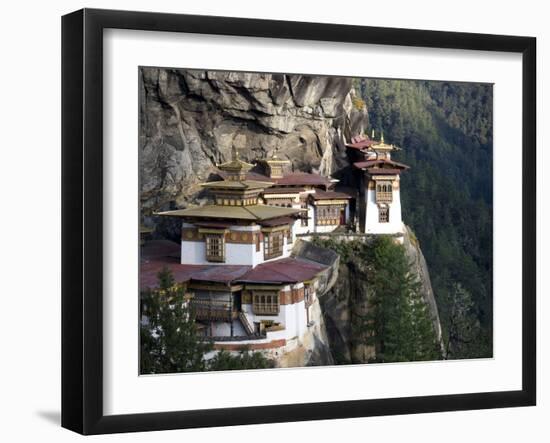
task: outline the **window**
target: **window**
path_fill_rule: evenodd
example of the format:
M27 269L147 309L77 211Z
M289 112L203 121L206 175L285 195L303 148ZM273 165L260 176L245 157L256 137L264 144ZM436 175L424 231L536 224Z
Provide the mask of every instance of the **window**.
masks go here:
M259 315L279 315L279 294L276 292L255 292L253 295L253 310L254 314Z
M379 207L379 222L382 223L388 223L389 221L389 207L383 206L384 207Z
M261 235L262 234L258 233L255 236L256 253L260 251L260 247Z
M219 234L207 234L206 237L206 260L213 262L225 262L225 244L223 235Z
M303 212L301 215L301 226L303 227L307 227L308 225L308 212ZM307 204L304 204L304 202L301 206L302 209L307 209Z
M276 231L264 235L264 259L270 259L282 255L283 249L283 231Z
M316 224L321 225L338 225L340 222L340 213L341 205L319 205L316 210Z
M291 223L289 226L289 230L287 232L287 244L290 244L294 241L292 240L293 234L293 227Z
M392 202L393 193L392 190L392 186L391 182L381 181L383 182L377 182L376 189L376 202Z

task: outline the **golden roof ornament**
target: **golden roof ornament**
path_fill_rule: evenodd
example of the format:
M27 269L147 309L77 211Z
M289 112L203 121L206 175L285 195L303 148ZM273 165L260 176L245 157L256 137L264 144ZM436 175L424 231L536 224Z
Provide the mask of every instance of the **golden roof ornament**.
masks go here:
M376 142L373 143L370 147L371 150L378 151L385 151L402 150L396 146L392 144L386 144L384 140L384 136L383 131L382 129L380 132L380 140ZM374 135L373 137L374 140ZM374 134L374 130L373 133Z
M228 173L227 180L244 180L246 176L246 173L252 169L254 165L243 161L238 158L238 152L236 146L232 144L231 153L231 161L223 163L224 164L217 165L219 169Z

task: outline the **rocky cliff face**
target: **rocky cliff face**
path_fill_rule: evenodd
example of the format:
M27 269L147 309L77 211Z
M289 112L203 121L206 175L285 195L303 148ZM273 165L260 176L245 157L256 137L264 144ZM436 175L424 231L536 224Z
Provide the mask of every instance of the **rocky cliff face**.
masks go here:
M356 109L352 104L353 92L350 78L314 77L302 75L260 74L174 69L140 68L140 195L142 212L145 216L156 210L185 206L188 202L201 197L197 184L206 180L217 164L229 160L232 146L236 145L242 159L249 161L265 157L277 150L279 156L291 160L293 170L318 172L328 175L347 165L344 140L364 130L367 120L366 109Z
M353 326L356 322L355 317L360 318L365 316L369 309L368 299L369 295L369 287L363 270L356 269L354 263L342 263L339 267L337 282L320 300L324 318L324 322L334 360L338 363L365 363L374 356L373 350L364 344L362 340L355 340ZM437 307L432 288L427 265L417 240L410 229L406 228L404 240L405 253L412 265L411 269L421 284L421 291L430 310L433 323L439 341L441 341L441 327Z

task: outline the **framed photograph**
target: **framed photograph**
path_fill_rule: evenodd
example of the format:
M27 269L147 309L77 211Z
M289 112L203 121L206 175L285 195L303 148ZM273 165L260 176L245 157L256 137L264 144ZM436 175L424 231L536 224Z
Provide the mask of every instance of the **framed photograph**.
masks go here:
M536 404L536 163L535 38L234 18L84 9L62 17L62 255L62 426L83 434L94 434L522 406Z

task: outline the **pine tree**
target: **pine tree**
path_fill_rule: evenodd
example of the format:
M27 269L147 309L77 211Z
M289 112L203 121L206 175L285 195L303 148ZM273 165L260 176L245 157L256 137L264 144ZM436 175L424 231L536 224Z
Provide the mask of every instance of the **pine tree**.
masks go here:
M367 343L375 348L375 362L388 362L429 360L441 358L435 333L428 308L422 296L420 284L411 270L405 254L403 246L395 244L391 238L379 237L369 247L371 264L373 268L368 277L370 309L365 322L366 329Z
M487 356L490 352L483 345L483 341L479 339L482 332L479 322L471 312L474 308L474 304L470 293L459 284L454 284L451 294L451 301L450 324L448 330L446 359L470 358L478 356Z
M492 85L421 81L392 81L377 79L360 79L356 94L366 102L369 118L369 126L378 130L383 129L386 141L400 145L404 150L396 154L396 160L410 165L412 169L402 176L402 205L407 223L414 229L421 243L432 277L432 284L437 301L443 331L447 336L452 321L451 316L454 284L460 284L471 296L473 306L468 313L474 323L479 323L480 330L473 342L461 347L461 351L449 354L449 358L487 357L492 355L492 184L492 111Z
M408 361L435 360L442 358L440 344L435 333L430 311L420 291L416 291L410 294L411 314L411 320L410 318L412 343L415 344L409 348L410 352Z
M210 343L200 338L196 325L182 286L176 284L170 271L165 269L158 274L159 289L141 292L141 323L140 330L141 346L140 365L142 374L155 373L170 373L203 371L207 369L204 355L213 348Z

